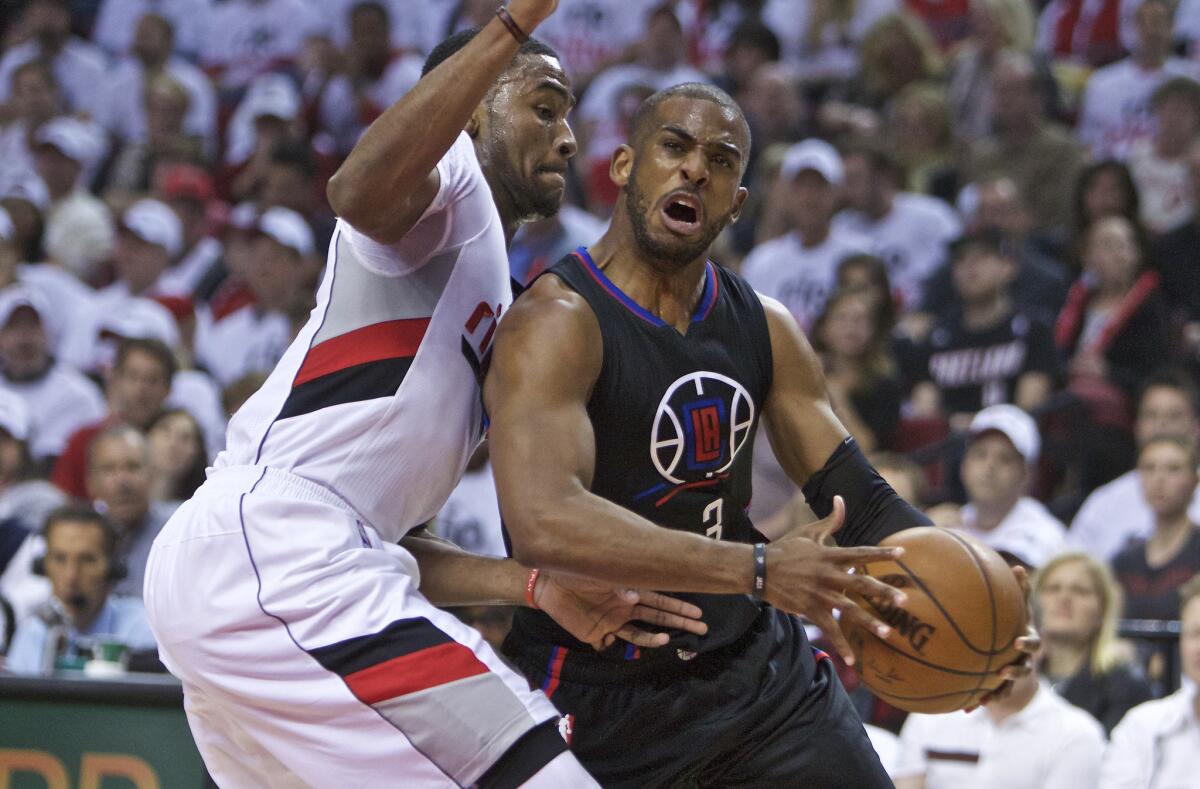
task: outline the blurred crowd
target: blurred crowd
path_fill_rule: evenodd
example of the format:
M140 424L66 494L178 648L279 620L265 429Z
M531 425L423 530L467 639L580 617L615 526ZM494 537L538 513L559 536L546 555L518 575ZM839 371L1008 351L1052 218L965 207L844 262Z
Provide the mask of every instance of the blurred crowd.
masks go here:
M1200 571L1197 453L1200 361L1200 0L565 0L537 34L560 52L579 100L571 121L580 142L562 212L520 231L509 256L513 277L526 283L574 248L596 241L617 196L608 163L640 101L658 89L689 80L719 84L743 106L754 135L746 211L718 241L716 259L792 310L824 362L833 407L890 483L942 525L965 529L1036 573L1035 613L1046 644L1040 677L1004 709L908 722L844 677L905 785L937 787L999 779L1002 785L1089 785L1138 785L1199 766L1200 603L1193 579ZM146 554L157 530L198 485L223 442L226 420L263 381L311 310L334 221L323 186L366 126L419 79L425 54L448 33L491 20L496 0L14 0L0 4L0 602L0 642L11 670L36 672L86 659L87 635L119 636L132 651L154 649L137 606ZM485 450L439 517L439 530L474 551L504 552ZM769 536L812 518L798 492L758 441L753 518ZM1147 723L1118 724L1128 709L1180 686L1155 712L1157 763L1143 765ZM498 639L506 628L504 612L475 610L462 615ZM1070 762L1075 773L1003 773L1011 760L1030 770ZM1137 633L1169 637L1119 640L1117 619L1138 620ZM1059 696L1092 714L1079 721Z

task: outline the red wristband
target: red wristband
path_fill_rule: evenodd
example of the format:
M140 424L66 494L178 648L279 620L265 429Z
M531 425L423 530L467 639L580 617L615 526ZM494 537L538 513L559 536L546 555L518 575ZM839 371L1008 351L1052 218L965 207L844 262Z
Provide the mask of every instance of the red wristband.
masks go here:
M495 13L500 20L509 32L519 43L523 44L529 40L529 36L525 33L511 16L505 6L501 5L497 9Z
M525 598L527 604L531 609L540 610L536 602L534 595L538 578L541 570L535 568L531 570L526 583Z

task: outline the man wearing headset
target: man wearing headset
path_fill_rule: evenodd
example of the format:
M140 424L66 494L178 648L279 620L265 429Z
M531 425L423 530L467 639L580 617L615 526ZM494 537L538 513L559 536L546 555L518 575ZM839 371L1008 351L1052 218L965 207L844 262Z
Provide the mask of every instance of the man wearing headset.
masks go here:
M49 650L54 649L53 658L90 657L90 644L100 639L120 642L135 651L156 646L140 599L111 594L112 586L125 576L125 568L115 555L117 535L113 527L102 515L89 508L60 508L48 515L44 528L45 556L35 561L34 572L48 577L52 597L19 624L4 667L14 673L40 673L47 669ZM59 637L65 635L62 645L50 645L50 641Z

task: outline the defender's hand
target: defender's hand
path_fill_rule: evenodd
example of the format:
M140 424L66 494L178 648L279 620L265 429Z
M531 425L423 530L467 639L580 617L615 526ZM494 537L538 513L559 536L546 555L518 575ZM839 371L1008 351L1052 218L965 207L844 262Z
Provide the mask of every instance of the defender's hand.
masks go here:
M1022 653L1018 658L1000 671L1003 681L995 690L982 697L980 704L969 708L965 711L971 712L979 706L988 704L998 699L1003 699L1011 693L1014 680L1027 676L1032 673L1034 658L1041 649L1041 639L1031 625L1025 635L1014 640L1013 647ZM1023 566L1015 565L1012 569L1028 603L1031 589L1028 573Z
M830 517L795 530L768 546L765 600L780 610L805 616L830 637L838 651L849 665L854 663L854 655L834 616L834 612L871 630L883 638L891 631L888 626L853 602L847 595L848 590L867 598L889 597L897 607L906 600L903 592L872 577L849 572L853 567L898 559L904 552L899 548L866 547L848 548L828 547L820 543L841 529L844 522L845 508L843 498L836 496Z
M553 14L558 5L558 0L511 0L507 4L508 13L527 35L533 35L533 30L547 18Z
M700 619L702 612L697 606L656 592L614 588L599 582L573 577L551 575L543 571L538 578L534 593L534 602L573 636L599 650L605 649L619 638L641 647L661 647L670 641L667 633L652 633L635 626L634 621L704 635L708 628Z

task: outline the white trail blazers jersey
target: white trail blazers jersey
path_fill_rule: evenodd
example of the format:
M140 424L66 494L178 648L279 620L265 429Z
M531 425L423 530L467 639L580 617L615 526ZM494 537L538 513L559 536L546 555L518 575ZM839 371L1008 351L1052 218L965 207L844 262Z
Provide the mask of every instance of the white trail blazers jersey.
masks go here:
M483 417L478 372L500 318L512 300L503 227L468 136L462 133L438 166L441 183L437 196L409 234L395 245L381 246L339 219L313 314L262 387L230 421L226 448L214 465L260 465L282 469L320 484L340 496L389 542L436 515L464 472L469 457L481 438Z

